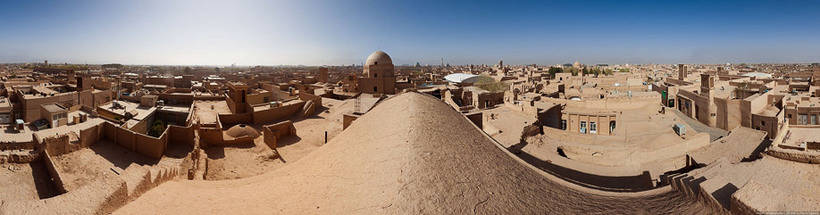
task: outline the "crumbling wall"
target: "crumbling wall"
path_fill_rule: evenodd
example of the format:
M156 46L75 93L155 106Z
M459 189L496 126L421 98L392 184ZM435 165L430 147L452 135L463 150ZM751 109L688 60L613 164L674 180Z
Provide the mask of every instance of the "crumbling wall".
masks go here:
M70 152L69 145L70 140L68 135L60 135L56 136L47 137L42 140L42 144L46 152L52 155L57 156L68 153Z
M771 147L764 152L771 156L786 160L804 163L815 164L820 164L820 153L816 152L808 151L802 151L790 149L784 149L777 147Z
M0 138L0 151L7 150L11 151L12 150L33 150L35 146L34 138L35 140L36 138L33 133L32 138L32 140L28 141L21 142L9 141L4 138Z

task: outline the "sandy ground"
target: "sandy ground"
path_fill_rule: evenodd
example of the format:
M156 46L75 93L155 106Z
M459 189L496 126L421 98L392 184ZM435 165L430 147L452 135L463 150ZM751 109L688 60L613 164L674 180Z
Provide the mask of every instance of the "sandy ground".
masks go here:
M484 131L503 145L503 146L508 147L519 143L522 131L525 126L532 123L537 120L534 116L528 116L522 112L502 105L494 108L482 111L484 122ZM494 119L489 116L495 115Z
M57 195L58 191L50 180L50 176L43 162L41 161L37 161L26 164L11 164L13 163L0 164L0 201L23 200L31 200L47 198Z
M62 155L53 158L64 181L66 188L69 192L82 186L106 174L112 174L116 175L121 174L131 166L151 166L161 164L173 164L177 165L181 162L185 152L181 152L180 147L169 147L169 153L175 153L180 154L173 157L165 157L161 160L153 159L139 154L117 145L102 141L88 148L81 149L77 151Z
M178 180L165 183L149 191L136 200L119 209L116 213L125 214L164 213L171 214L222 214L226 213L259 214L386 214L556 214L691 214L706 213L703 207L668 189L652 192L626 195L585 189L544 173L516 158L486 136L459 113L435 98L415 93L406 93L388 99L360 118L353 125L326 144L305 157L276 170L258 176L234 180L210 181L196 181Z
M284 138L278 143L277 153L264 144L262 135L255 139L253 144L229 147L208 147L205 151L209 159L206 180L219 180L245 178L262 174L282 167L287 164L298 160L322 146L324 142L325 130L328 134L328 139L331 139L341 132L342 126L342 113L353 109L353 100L343 101L325 98L322 102L324 106L317 115L307 118L292 118L297 131L297 135ZM255 125L256 130L262 131L261 125Z

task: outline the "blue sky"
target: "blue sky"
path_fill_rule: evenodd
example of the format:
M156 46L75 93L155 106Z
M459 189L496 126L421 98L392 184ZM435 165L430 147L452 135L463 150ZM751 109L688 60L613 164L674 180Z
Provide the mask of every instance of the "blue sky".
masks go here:
M500 59L512 64L553 64L570 62L619 64L624 63L727 63L820 62L820 1L470 1L322 1L302 0L280 1L118 1L81 1L13 1L0 3L0 62L38 62L46 59L52 62L193 65L322 65L359 64L373 51L382 50L390 54L396 64L439 64L442 57L450 64L494 64Z

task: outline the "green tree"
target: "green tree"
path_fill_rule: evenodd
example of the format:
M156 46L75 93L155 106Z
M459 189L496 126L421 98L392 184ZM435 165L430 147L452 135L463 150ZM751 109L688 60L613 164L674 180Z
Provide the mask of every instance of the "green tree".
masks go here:
M509 89L509 85L507 83L503 82L496 81L495 79L489 76L483 75L482 75L478 77L478 80L473 85L477 87L491 92L501 92L505 91Z
M148 133L150 136L155 137L159 137L163 133L167 126L165 122L161 120L155 120L150 129Z
M548 71L550 78L553 79L555 78L555 74L557 73L561 73L564 71L560 68L556 67L550 67Z

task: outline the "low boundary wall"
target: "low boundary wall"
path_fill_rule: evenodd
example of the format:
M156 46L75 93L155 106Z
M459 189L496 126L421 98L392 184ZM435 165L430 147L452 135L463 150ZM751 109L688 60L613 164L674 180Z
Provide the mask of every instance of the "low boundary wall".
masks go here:
M270 148L275 150L278 145L278 140L285 136L295 136L297 135L295 126L294 126L292 121L287 120L282 122L270 125L263 126L263 131L264 141Z

